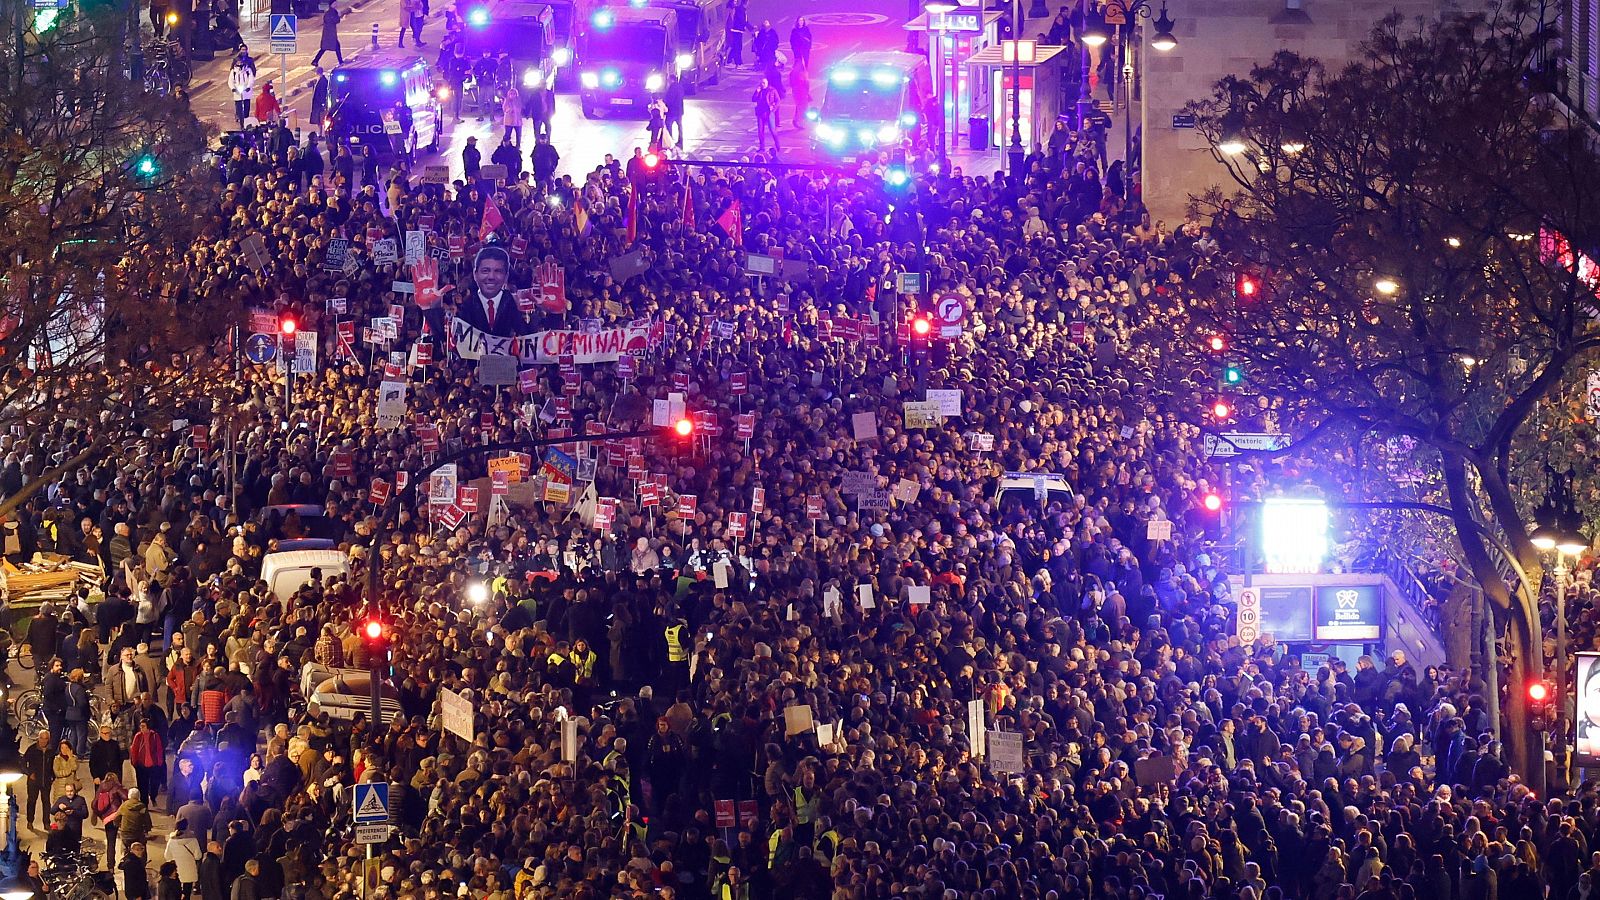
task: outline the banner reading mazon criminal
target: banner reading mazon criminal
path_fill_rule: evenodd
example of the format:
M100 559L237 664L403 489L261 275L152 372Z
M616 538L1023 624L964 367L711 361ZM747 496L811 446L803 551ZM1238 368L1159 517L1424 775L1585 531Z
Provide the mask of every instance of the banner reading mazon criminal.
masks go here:
M642 356L648 351L649 325L633 325L590 332L567 330L551 330L510 337L504 337L487 334L460 318L451 320L450 334L455 353L462 359L477 360L487 356L513 356L523 364L552 364L569 355L578 364L614 362L624 354Z

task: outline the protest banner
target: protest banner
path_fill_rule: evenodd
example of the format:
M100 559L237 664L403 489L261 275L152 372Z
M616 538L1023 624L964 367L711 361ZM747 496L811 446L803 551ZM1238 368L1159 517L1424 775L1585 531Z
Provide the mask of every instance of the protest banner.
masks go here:
M903 405L903 412L906 429L919 429L936 428L943 422L943 416L938 402L928 402L906 401Z
M502 337L487 334L458 317L451 320L450 331L456 355L462 359L475 360L494 355L513 357L523 365L556 363L561 356L571 356L577 364L615 362L624 354L641 355L648 350L648 327L632 325L587 333L573 330L550 330L512 337Z

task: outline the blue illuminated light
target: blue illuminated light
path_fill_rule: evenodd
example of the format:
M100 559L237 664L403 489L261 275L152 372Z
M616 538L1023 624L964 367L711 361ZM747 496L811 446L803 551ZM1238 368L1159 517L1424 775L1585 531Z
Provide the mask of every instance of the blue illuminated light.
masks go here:
M877 70L872 73L871 77L874 84L880 86L891 86L900 83L901 79L899 73L889 70Z
M392 70L383 70L380 74L380 81L383 86L392 86L398 81L398 76L396 72Z
M341 83L348 81L348 76L343 73L339 73L335 75L335 81Z
M857 81L859 75L854 69L836 69L830 75L830 80L838 84L852 84Z
M615 22L615 17L613 12L608 9L601 9L594 14L591 20L594 27L602 30L611 28Z
M895 186L903 186L908 180L908 174L904 169L898 168L892 168L887 174L887 180L890 185Z
M601 82L607 86L615 86L620 84L621 78L620 73L617 69L609 68L602 71L601 76Z
M480 28L487 26L491 18L486 8L478 7L470 10L467 15L468 24Z
M913 112L908 111L901 114L899 121L902 126L909 127L914 126L917 122L917 115Z

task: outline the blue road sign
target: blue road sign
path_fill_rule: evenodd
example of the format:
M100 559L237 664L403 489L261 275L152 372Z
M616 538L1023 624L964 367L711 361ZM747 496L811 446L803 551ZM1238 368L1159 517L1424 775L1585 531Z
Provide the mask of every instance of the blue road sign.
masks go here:
M245 356L251 363L260 365L271 362L277 354L278 339L276 335L254 333L247 338L245 344Z
M357 825L389 822L388 798L390 786L386 783L361 783L354 786L354 820Z
M292 14L270 14L269 19L270 53L275 54L292 54L297 52L297 16Z

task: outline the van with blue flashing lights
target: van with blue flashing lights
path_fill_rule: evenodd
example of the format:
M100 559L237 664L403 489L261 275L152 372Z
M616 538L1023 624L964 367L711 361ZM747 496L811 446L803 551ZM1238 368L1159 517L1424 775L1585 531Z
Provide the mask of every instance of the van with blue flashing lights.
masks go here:
M634 111L642 114L653 98L664 93L675 69L680 46L677 12L672 9L629 7L601 7L592 14L579 38L578 61L581 103L585 117L594 118L618 110Z
M695 94L702 85L717 85L721 74L722 58L727 45L728 0L647 0L650 7L675 10L678 18L678 50L674 62L674 68L682 82L685 94Z
M896 151L908 145L919 148L927 137L923 124L931 99L931 75L926 59L920 55L895 51L854 52L829 68L823 103L809 111L811 147L847 159L881 150Z
M463 55L469 62L478 60L485 53L495 60L504 54L510 58L516 83L526 99L528 91L538 89L553 90L560 70L572 62L572 49L558 34L557 21L561 16L557 6L564 7L565 17L570 24L572 5L524 0L483 0L467 7L462 35Z
M322 128L332 147L346 143L357 156L369 145L379 159L393 159L402 148L414 155L420 149L437 152L442 135L442 118L433 72L424 58L397 50L378 50L337 66L331 74L330 107ZM411 122L408 134L403 119L408 113ZM404 147L397 143L403 135Z

